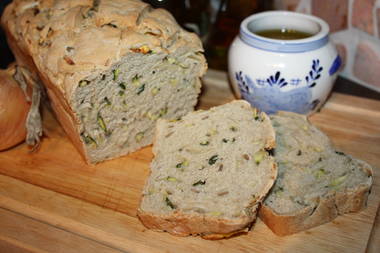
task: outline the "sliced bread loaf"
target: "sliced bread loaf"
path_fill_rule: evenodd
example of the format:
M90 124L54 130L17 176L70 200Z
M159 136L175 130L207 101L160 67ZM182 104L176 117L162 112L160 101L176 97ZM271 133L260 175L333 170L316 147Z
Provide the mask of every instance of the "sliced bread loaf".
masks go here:
M274 160L267 151L273 148L275 143L274 132L269 119L265 113L259 113L244 101L235 101L230 103L204 111L190 113L178 121L159 120L156 129L156 139L154 143L153 150L155 157L151 165L151 174L146 183L138 215L145 226L153 229L166 231L172 234L183 236L199 234L210 239L222 238L247 229L256 217L256 211L259 204L273 185L277 172Z
M365 206L372 182L372 169L367 163L357 160L334 149L327 136L310 123L305 116L293 113L282 112L270 117L276 132L276 141L275 158L278 165L278 176L274 186L264 202L259 214L260 217L274 233L282 236L302 231L322 224L331 221L339 215L350 212L357 212Z
M2 19L2 24L7 34L7 39L19 65L42 80L59 121L74 144L88 162L94 163L126 154L152 143L153 131L157 119L161 117L172 119L182 116L194 108L201 85L200 78L206 70L206 65L201 42L197 36L182 29L165 9L153 9L148 4L138 0L85 0L81 1L65 0L15 0L6 7Z

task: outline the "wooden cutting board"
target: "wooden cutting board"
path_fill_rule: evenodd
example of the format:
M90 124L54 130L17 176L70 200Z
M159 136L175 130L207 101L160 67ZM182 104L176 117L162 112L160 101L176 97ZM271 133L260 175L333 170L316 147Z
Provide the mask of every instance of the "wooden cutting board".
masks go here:
M249 233L226 240L209 241L194 237L180 238L163 233L146 230L135 216L144 183L149 171L149 164L153 156L150 146L127 156L95 165L86 165L51 114L47 113L44 118L45 136L38 151L31 153L24 144L0 154L0 251L16 243L18 248L27 249L31 252L57 252L52 245L62 243L61 248L66 247L63 252L87 252L84 246L89 242L88 252L320 252L365 252L369 241L371 247L379 242L378 238L374 239L370 237L380 200L380 101L371 100L333 93L324 108L318 113L311 117L312 121L330 136L337 147L345 152L370 163L374 168L375 172L373 189L368 202L368 207L360 213L341 216L332 222L291 236L283 237L275 236L259 219ZM221 72L209 71L204 81L205 85L199 108L206 108L227 102L234 98L229 88L225 73ZM44 239L54 244L44 244ZM40 229L31 229L40 226Z

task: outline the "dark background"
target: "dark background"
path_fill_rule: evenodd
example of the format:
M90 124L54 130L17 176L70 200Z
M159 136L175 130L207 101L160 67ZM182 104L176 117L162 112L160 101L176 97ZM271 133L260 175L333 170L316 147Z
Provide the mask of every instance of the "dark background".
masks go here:
M14 59L13 56L6 42L6 40L5 35L2 29L0 27L0 68L6 68L10 62L11 63ZM0 0L0 15L2 14L5 7L5 6L11 2L11 0Z

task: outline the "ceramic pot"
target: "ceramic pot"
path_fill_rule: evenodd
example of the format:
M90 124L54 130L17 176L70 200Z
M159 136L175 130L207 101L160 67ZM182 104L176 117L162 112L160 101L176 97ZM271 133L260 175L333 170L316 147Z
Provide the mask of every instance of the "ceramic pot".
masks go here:
M271 114L280 110L297 112L303 114L311 114L322 106L331 90L341 64L341 60L334 45L328 39L329 28L326 22L316 17L299 13L284 11L269 11L250 16L241 23L240 32L231 45L229 52L229 75L234 89L238 96L248 101L251 105ZM260 36L255 33L264 30L285 29L307 32L310 36L305 38L288 40L276 39Z

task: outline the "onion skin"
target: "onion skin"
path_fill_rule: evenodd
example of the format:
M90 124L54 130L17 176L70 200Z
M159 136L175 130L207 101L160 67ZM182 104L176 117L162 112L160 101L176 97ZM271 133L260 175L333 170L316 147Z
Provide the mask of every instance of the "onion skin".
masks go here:
M16 72L14 66L12 66L6 70L0 70L0 151L10 148L24 141L25 141L27 131L25 126L27 115L29 111L31 104L27 100L25 95L23 91L18 84L13 78L13 74Z

